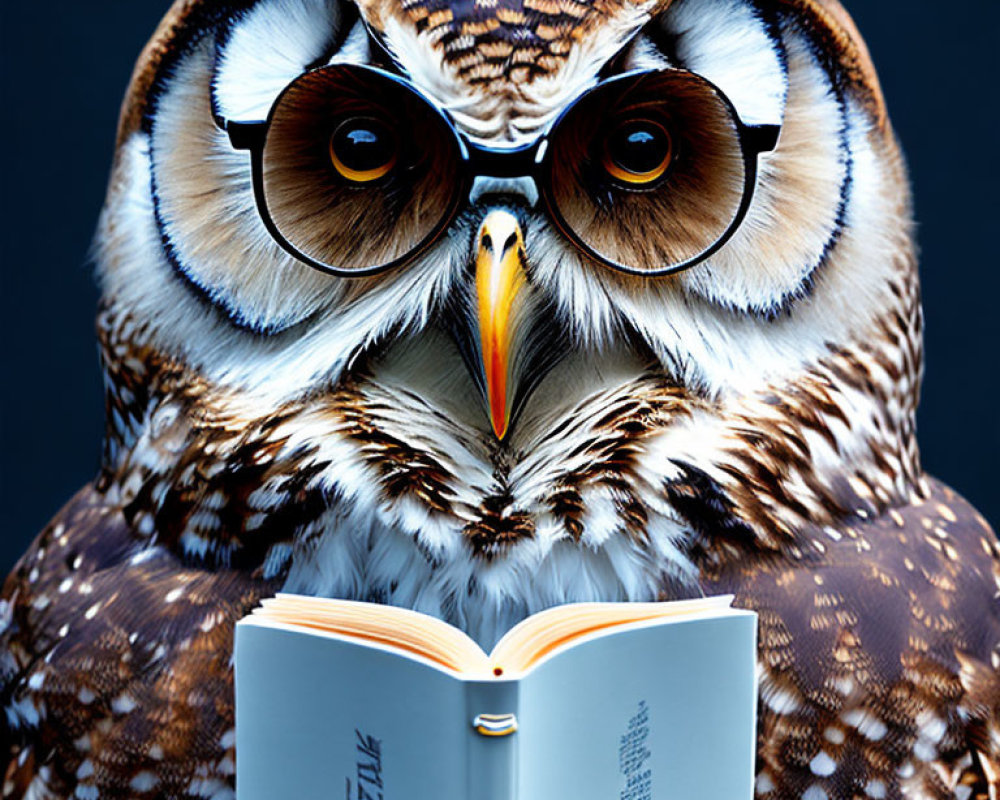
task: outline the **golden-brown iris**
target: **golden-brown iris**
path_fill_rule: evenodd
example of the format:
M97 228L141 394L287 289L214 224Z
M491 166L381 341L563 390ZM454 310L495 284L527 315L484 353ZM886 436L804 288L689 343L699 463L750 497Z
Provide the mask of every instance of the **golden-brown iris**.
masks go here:
M615 181L630 187L639 188L653 184L665 174L673 158L672 139L664 126L652 120L642 119L632 119L619 124L605 136L602 162L605 170Z
M330 140L330 158L335 169L342 177L351 182L362 184L379 180L391 172L398 160L398 139L390 128L378 119L365 117L357 117L345 121L337 127Z

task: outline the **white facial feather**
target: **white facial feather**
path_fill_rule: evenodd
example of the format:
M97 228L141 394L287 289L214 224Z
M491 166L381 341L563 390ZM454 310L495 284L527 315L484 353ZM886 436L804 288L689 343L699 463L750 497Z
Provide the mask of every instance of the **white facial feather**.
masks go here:
M790 34L786 37L789 72L788 115L776 152L762 154L754 202L742 226L729 245L704 264L702 269L689 271L682 279L688 288L715 303L736 308L766 312L783 304L792 295L804 293L803 284L821 265L841 233L842 198L850 189L853 169L845 131L847 123L842 102L837 96L826 73L800 35Z
M733 103L742 121L747 124L781 124L784 116L787 87L787 79L780 42L775 40L776 32L770 32L756 9L744 0L677 0L656 24L668 29L675 38L675 47L679 65L704 77L722 89Z
M219 44L218 64L213 84L213 96L219 110L227 120L247 121L266 119L271 106L284 87L328 53L339 31L342 15L342 4L336 0L270 0L255 5L249 12L232 20L224 38Z
M175 68L173 79L158 99L150 143L152 177L159 220L170 245L174 266L238 322L254 329L279 331L309 316L340 293L341 288L322 275L289 257L272 239L260 219L251 184L249 154L232 148L227 135L212 122L209 86L214 50L210 41L199 43Z

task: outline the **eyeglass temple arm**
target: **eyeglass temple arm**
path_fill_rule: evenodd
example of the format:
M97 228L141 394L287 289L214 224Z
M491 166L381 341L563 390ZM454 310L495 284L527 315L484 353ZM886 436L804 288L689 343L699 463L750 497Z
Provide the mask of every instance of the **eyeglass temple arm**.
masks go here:
M781 125L767 124L763 125L744 125L744 139L749 149L756 153L773 151L777 146L781 130Z
M239 150L254 150L262 146L267 133L268 123L264 121L247 121L221 120L222 125L228 134L233 148Z
M216 126L227 133L233 148L239 150L256 150L263 144L269 123L263 120L251 121L244 121L228 120L218 115L213 115Z

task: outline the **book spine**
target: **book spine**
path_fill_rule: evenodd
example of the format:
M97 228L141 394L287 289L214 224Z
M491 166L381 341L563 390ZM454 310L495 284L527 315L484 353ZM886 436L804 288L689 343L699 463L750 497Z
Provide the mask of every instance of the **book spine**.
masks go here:
M467 800L518 800L518 741L517 725L519 686L518 681L494 680L467 683L467 713L468 721Z

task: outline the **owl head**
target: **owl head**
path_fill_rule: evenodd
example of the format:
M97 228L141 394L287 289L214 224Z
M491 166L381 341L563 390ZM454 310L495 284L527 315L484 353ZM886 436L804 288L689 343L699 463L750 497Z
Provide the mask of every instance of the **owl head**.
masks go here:
M885 504L910 491L919 474L912 424L920 373L920 322L905 175L870 60L851 22L834 0L241 0L178 0L142 56L125 102L110 190L98 234L103 300L100 324L108 389L109 428L104 477L139 533L200 561L253 564L291 589L396 601L446 616L488 638L511 619L566 599L645 599L694 588L701 558L746 547L794 547L802 524Z

